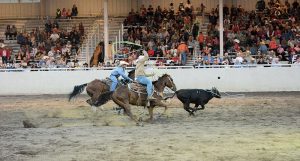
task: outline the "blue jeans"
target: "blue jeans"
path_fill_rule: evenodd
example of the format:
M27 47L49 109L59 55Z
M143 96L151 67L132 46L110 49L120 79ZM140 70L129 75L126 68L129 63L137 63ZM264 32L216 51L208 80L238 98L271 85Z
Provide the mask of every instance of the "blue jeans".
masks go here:
M187 61L187 55L184 51L182 54L181 52L181 61L182 65L185 65Z
M117 76L110 75L110 79L112 80L112 83L110 87L110 91L114 91L116 89L118 82L117 78L115 77Z
M147 85L147 93L148 97L152 95L153 89L152 81L146 77L144 76L138 76L136 79L137 82L143 84L143 85Z

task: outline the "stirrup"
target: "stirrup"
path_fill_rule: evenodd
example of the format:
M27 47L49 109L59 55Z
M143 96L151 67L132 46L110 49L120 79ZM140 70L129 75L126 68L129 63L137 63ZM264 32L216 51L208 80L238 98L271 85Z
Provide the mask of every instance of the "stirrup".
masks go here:
M151 96L146 99L148 100L155 100L157 99L152 96Z

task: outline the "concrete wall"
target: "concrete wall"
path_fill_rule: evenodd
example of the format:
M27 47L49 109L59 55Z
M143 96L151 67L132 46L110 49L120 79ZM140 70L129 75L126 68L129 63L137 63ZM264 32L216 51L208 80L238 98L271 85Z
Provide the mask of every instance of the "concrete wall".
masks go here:
M12 17L16 18L27 17L51 16L55 16L56 8L72 8L73 3L77 5L79 12L79 16L98 15L103 11L103 0L40 0L40 3L0 3L0 18L8 18ZM180 2L186 3L186 0L108 0L108 4L109 16L123 16L128 15L132 7L136 11L143 3L147 7L151 4L155 8L159 5L163 8L168 8L170 3L174 3L175 8L177 9ZM233 5L236 6L240 5L247 10L254 10L255 8L256 1L252 0L224 0L224 4L230 7ZM202 2L206 7L206 12L210 12L212 8L216 8L219 0L191 0L191 2L195 8L199 7ZM290 4L295 0L289 0ZM269 0L265 1L269 3ZM285 1L281 1L282 3Z
M49 15L54 16L56 12L57 7L58 8L63 9L61 8L71 9L74 3L78 8L79 16L88 16L103 15L103 0L75 0L77 1L71 0L45 0L46 6L46 15ZM132 7L132 0L108 0L108 8L109 16L122 16L127 15L130 11Z
M202 88L207 89L214 86L223 92L243 92L276 91L300 91L300 76L299 67L266 68L258 67L256 68L215 68L193 69L163 69L153 71L159 74L167 73L172 76L178 89L187 88ZM1 86L0 91L0 95L34 94L67 94L71 92L74 86L89 82L96 78L102 79L110 75L110 70L91 70L89 71L50 71L44 72L40 71L36 72L0 72L0 82Z
M0 18L13 18L34 17L36 18L42 16L56 16L56 9L59 8L62 10L62 8L71 9L75 3L79 11L78 16L92 16L103 15L103 0L41 0L40 3L0 3ZM121 16L128 15L131 9L137 6L134 0L108 0L108 8L109 16Z
M23 4L17 3L0 3L0 18L15 18L32 17L37 17L39 14L40 16L40 3L21 3Z

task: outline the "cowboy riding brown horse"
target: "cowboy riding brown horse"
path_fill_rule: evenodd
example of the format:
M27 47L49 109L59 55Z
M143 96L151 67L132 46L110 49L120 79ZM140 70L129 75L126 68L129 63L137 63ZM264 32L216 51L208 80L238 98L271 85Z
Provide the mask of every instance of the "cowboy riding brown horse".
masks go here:
M153 95L156 99L147 101L147 96L146 87L136 82L125 85L120 86L113 92L106 92L100 95L98 100L96 104L100 106L104 104L111 99L118 105L122 108L123 108L126 114L132 119L137 122L138 122L137 118L134 117L131 111L131 106L129 105L134 105L148 107L149 114L150 116L149 120L153 120L153 109L156 105L157 106L165 107L165 113L167 109L168 108L166 104L161 101L165 98L163 98L162 93L165 87L167 87L173 90L174 91L176 91L176 86L173 81L173 80L170 75L166 74L164 74L164 75L158 78L158 80L153 82L154 87L154 91Z
M100 95L105 92L108 92L110 89L110 83L111 81L107 78L103 80L96 79L92 81L89 83L87 83L80 85L75 86L73 90L69 95L69 101L70 101L77 96L83 92L85 88L87 93L91 98L87 100L87 103L91 105L91 106L95 105L95 103ZM129 78L134 79L135 71L136 70L132 70L128 72L128 76ZM120 84L127 84L127 82L123 82Z

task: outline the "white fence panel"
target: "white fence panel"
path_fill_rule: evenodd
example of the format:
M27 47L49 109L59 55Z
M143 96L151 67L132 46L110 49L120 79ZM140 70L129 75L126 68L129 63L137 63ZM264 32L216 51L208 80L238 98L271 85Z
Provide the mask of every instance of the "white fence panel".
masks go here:
M160 69L154 72L162 74L167 73L172 76L177 87L177 89L190 88L196 88L209 89L214 86L223 92L252 92L275 91L300 91L300 76L299 67L271 67L267 68L260 67L252 68L206 68L196 69L192 68L186 69ZM18 95L49 94L68 94L72 91L74 86L89 82L95 79L95 78L102 79L109 76L111 71L109 70L79 70L75 71L55 71L15 72L0 72L0 83L2 86L0 90L0 95Z

